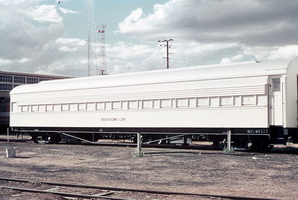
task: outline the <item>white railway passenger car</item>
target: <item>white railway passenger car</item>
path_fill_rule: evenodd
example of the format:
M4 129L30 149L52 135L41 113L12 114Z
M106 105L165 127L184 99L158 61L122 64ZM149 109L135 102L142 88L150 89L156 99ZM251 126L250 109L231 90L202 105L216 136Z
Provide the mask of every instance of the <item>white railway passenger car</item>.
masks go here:
M37 84L20 86L15 88L11 91L11 107L10 126L17 131L24 131L33 136L45 133L56 140L62 131L85 132L117 132L121 133L134 132L140 132L146 135L172 133L194 135L204 134L212 141L216 143L222 141L225 137L225 132L231 129L234 145L246 146L251 142L255 148L266 148L274 144L285 143L288 138L297 139L297 91L298 59L288 62L248 63L221 65L205 66L114 75L46 81Z

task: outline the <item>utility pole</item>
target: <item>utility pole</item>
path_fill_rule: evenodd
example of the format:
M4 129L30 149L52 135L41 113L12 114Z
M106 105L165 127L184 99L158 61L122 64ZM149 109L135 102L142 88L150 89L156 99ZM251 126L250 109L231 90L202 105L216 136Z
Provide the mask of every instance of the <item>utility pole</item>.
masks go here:
M173 41L173 39L169 39L167 40L161 40L163 41L159 40L158 42L164 42L167 44L163 44L159 45L162 47L166 47L166 53L167 65L167 69L169 69L169 58L170 60L169 55L169 48L172 46L168 44L170 43L168 42Z

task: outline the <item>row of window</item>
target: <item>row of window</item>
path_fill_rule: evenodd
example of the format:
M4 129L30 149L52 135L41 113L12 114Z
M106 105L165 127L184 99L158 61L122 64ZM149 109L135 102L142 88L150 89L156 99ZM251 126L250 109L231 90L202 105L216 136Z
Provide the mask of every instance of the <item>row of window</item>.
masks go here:
M0 84L0 92L1 90L4 91L9 91L13 89L14 85L12 84Z
M184 108L207 107L211 107L234 106L262 106L266 105L266 96L252 96L219 97L193 98L166 99L156 100L146 100L124 101L102 102L76 103L63 104L31 105L22 105L18 106L14 102L12 106L13 112L48 112L71 111L85 111L108 110L117 110L140 109L152 109L175 108Z
M27 83L28 84L37 83L41 81L47 80L51 80L47 78L28 77L22 76L5 75L0 75L0 82L15 83L25 83L23 84Z
M15 87L20 85L18 84L0 84L0 91L9 91L13 89Z

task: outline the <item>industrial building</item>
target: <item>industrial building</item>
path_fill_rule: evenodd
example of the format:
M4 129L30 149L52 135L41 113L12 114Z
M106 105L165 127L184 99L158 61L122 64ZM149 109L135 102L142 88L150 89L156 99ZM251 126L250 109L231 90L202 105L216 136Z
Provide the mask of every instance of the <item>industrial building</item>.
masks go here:
M7 128L9 125L9 117L10 105L9 107L10 98L9 94L12 89L20 85L27 84L32 84L37 83L42 81L58 79L70 78L72 77L60 76L52 75L32 74L28 73L12 72L0 71L0 129L1 133L5 132Z

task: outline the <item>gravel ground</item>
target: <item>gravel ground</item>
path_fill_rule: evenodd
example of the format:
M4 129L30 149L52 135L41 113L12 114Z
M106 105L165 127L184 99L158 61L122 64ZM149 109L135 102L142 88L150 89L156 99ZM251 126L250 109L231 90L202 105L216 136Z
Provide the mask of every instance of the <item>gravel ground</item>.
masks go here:
M15 140L8 143L4 140L6 136L0 136L0 176L10 178L21 178L52 182L75 183L80 184L143 189L160 190L195 193L214 195L223 195L280 199L297 199L298 193L298 146L284 147L285 146L274 148L272 153L266 153L238 152L231 154L209 149L204 145L197 145L195 149L151 148L142 148L144 154L141 158L134 155L135 148L119 146L73 145L61 144L57 145L47 144L35 144L30 141L22 142ZM19 192L0 189L0 199L16 200L21 199L59 199L59 197L49 195L35 196L28 194L19 194ZM209 198L144 195L140 196L130 193L122 193L120 196L138 199L211 199ZM16 158L5 158L5 149L12 147L16 148Z

